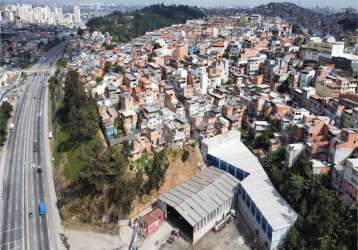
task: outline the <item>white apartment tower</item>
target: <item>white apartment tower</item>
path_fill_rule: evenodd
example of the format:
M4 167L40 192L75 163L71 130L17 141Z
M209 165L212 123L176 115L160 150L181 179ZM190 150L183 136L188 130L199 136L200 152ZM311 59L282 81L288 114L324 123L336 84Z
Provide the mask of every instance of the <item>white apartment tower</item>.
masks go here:
M80 6L76 5L73 8L73 14L74 24L79 24L81 23L81 19Z

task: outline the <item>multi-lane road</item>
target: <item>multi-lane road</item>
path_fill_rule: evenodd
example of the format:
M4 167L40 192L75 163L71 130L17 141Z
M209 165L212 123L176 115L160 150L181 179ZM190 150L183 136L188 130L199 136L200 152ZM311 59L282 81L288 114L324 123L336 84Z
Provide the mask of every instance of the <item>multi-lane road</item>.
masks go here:
M25 84L21 87L20 96L13 115L13 122L15 126L14 132L10 133L4 154L6 154L3 175L2 195L0 203L1 232L0 236L1 250L10 249L50 250L59 248L58 240L59 236L58 227L59 220L53 218L56 217L55 200L53 186L52 171L48 139L47 112L48 108L47 103L48 92L47 83L50 73L54 70L53 66L60 56L64 48L63 44L50 51L44 59L27 71L27 76L25 80ZM46 215L40 216L39 211L40 200L46 203L47 209ZM38 171L39 167L43 171Z

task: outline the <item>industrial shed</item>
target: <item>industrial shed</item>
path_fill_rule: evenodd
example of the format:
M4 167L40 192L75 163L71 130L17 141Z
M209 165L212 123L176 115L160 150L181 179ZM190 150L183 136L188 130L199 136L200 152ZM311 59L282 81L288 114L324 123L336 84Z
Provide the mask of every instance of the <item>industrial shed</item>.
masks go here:
M214 168L205 168L195 176L181 184L173 188L168 192L161 195L158 200L159 207L163 210L168 221L180 230L194 244L209 231L221 220L229 213L231 208L235 205L235 195L238 191L239 180L222 170Z
M238 206L241 213L245 217L253 231L258 231L258 237L265 246L269 249L275 249L282 244L286 235L290 228L295 222L297 218L297 214L287 203L276 190L259 161L255 156L241 141L240 136L240 132L236 131L229 132L212 138L206 139L202 142L201 149L204 157L209 164L230 174L240 180L239 191L237 194Z

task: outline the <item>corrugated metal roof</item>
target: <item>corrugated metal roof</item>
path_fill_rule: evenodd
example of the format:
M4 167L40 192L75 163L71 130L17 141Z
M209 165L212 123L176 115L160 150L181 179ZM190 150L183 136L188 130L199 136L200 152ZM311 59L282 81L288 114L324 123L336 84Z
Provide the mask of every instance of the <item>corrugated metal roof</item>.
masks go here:
M250 174L245 179L241 181L241 185L259 210L271 226L273 230L277 230L289 227L293 225L297 218L297 214L295 212L287 203L276 190L259 161L255 156L240 140L240 133L237 131L232 131L228 133L204 140L203 143L208 146L208 151L207 153L231 165L236 168L238 168ZM230 185L227 186L221 182L220 187L230 188ZM223 181L224 177L220 180Z
M174 208L192 226L196 225L198 223L210 213L215 210L227 200L235 194L239 181L224 171L214 168L205 168L192 178L173 188L168 192L162 194L158 199Z

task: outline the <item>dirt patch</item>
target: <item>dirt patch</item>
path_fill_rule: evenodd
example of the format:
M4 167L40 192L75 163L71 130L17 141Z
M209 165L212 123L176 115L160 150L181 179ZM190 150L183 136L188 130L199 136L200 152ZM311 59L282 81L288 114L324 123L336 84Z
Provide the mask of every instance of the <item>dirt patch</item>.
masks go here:
M189 179L195 175L200 170L200 166L205 166L201 153L198 147L187 146L186 148L190 153L188 158L184 163L181 158L183 150L173 149L169 150L168 154L169 166L166 172L165 176L165 180L163 184L160 188L158 192L152 192L151 195L144 196L142 199L136 199L133 203L132 210L129 217L132 218L139 214L143 211L151 207L152 203L156 201L161 193L168 192L172 188L177 185Z
M86 232L103 233L111 235L118 235L118 230L119 228L117 224L102 224L98 225L86 223L82 223L77 220L69 220L64 223L64 229L65 231L70 230L81 231Z
M107 140L106 139L102 131L102 130L99 129L98 132L98 136L104 148L104 150L108 148Z
M70 246L70 249L83 250L108 250L119 249L128 249L128 247L121 242L119 237L106 234L89 232L87 231L69 230L65 233L68 238L68 242Z
M67 155L65 153L61 155L61 159L58 165L54 169L54 173L55 183L60 190L63 190L69 183L64 176L63 171L64 173L64 169L68 161Z

